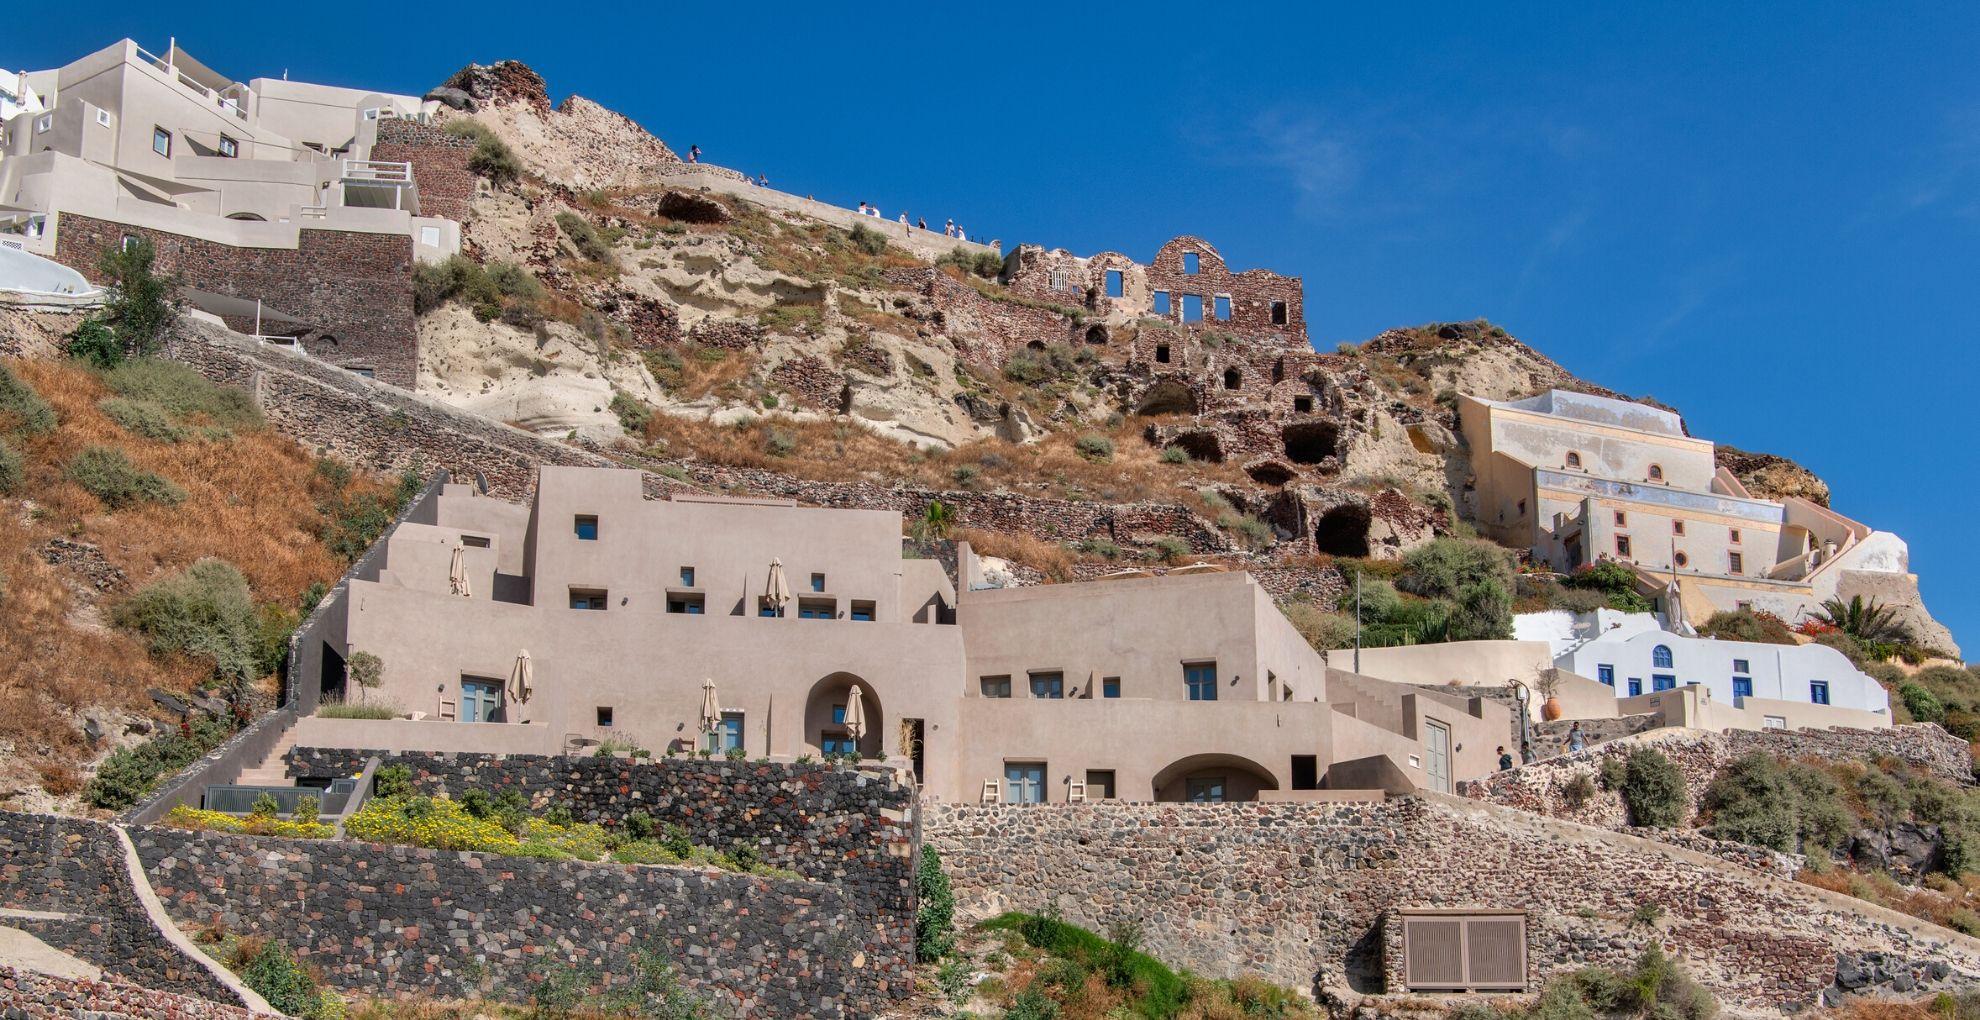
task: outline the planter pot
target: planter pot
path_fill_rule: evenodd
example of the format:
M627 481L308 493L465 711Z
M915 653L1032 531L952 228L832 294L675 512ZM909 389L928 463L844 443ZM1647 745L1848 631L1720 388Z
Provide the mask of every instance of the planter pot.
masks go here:
M1549 697L1542 706L1543 719L1547 721L1557 721L1564 715L1564 709L1557 697Z

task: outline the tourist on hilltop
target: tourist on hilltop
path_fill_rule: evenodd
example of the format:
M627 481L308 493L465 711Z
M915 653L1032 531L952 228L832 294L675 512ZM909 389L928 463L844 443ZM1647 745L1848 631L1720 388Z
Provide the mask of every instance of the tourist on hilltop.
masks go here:
M858 214L863 216L868 214L868 203L862 200L858 206Z
M917 218L917 227L925 231L928 229L925 218Z
M1513 758L1503 745L1497 747L1498 757L1498 770L1503 771L1510 770L1514 765Z
M945 225L945 236L954 237L956 230L953 219L949 219Z
M1570 753L1577 753L1586 749L1587 745L1586 737L1581 728L1579 721L1574 721L1567 738L1567 745Z
M955 237L960 241L967 242L968 238L965 229L957 224Z
M907 215L904 210L899 216L898 220L903 229L904 235L911 236L912 232L911 226Z
M764 187L768 188L769 184L767 174L760 174L758 175L757 182L758 186Z
M698 164L701 153L701 151L698 145L691 145L688 151L688 157L687 161L691 164Z

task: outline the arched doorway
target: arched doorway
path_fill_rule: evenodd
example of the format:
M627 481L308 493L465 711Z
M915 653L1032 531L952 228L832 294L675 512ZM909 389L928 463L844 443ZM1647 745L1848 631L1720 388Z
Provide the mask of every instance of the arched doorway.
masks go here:
M1199 410L1195 394L1187 384L1174 380L1164 380L1153 385L1146 390L1136 406L1135 414L1146 416L1172 414L1195 414Z
M1345 503L1324 512L1315 525L1314 542L1316 551L1336 556L1363 557L1369 555L1368 531L1373 519L1369 508L1363 504Z
M1153 799L1163 802L1211 802L1256 801L1261 790L1279 790L1280 784L1268 769L1253 760L1234 754L1212 753L1193 755L1175 761L1158 772L1152 782Z
M840 754L851 747L845 728L845 716L852 687L857 684L861 690L865 731L856 744L861 758L878 758L883 751L885 727L889 725L876 692L871 684L857 675L846 672L835 672L817 681L808 695L805 708L803 739L806 749L815 754Z

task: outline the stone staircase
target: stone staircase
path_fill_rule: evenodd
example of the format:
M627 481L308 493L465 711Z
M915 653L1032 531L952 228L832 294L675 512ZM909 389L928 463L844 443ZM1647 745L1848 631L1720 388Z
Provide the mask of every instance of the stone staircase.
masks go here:
M1394 685L1351 673L1330 670L1327 677L1329 703L1353 702L1353 716L1373 725L1399 733L1403 731L1404 712L1401 693Z
M295 731L292 727L280 737L265 757L259 763L243 770L234 785L283 787L295 785L293 779L286 773L285 756L296 743Z

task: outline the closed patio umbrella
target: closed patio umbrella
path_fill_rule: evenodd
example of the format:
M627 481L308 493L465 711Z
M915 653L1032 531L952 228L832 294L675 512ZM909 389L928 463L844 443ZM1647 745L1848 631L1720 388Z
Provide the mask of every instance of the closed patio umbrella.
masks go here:
M450 589L452 594L464 597L472 597L465 562L464 546L456 544L451 551L450 576Z
M848 736L856 745L864 735L866 728L863 706L863 696L861 688L856 684L851 687L847 705L844 725Z
M527 649L519 651L508 685L507 696L515 704L526 704L533 694L533 664Z
M791 600L791 595L780 559L774 557L769 569L764 598L773 606L777 616L782 616L786 607Z
M703 685L704 698L701 709L700 726L702 732L711 734L716 731L721 721L721 712L715 682L710 678L706 678Z

